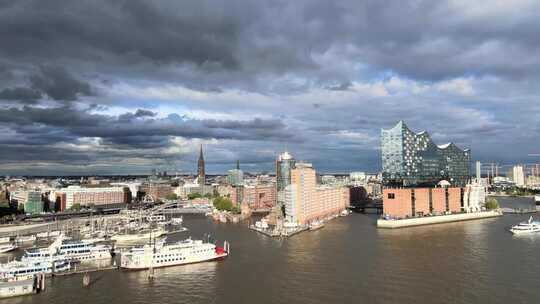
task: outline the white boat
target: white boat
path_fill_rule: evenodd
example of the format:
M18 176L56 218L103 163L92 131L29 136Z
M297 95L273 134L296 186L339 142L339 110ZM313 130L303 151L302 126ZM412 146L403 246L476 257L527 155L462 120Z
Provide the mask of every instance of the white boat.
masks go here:
M13 243L3 243L5 244L0 244L0 253L4 253L12 251L18 248L18 246Z
M82 262L109 259L112 257L111 253L112 247L108 245L100 244L87 240L67 240L62 233L49 247L43 248L34 248L27 250L20 260L23 261L31 261L47 259L77 261Z
M173 266L209 261L223 258L229 255L229 244L225 241L223 247L219 247L211 243L198 240L187 239L185 240L168 244L164 240L151 244L147 244L143 246L135 247L121 253L121 258L120 267L126 269L143 269Z
M182 225L183 221L183 218L182 217L179 217L175 218L171 218L171 224L174 225Z
M164 215L150 215L146 217L149 222L161 222L166 221L166 219Z
M44 260L26 261L14 261L3 264L0 264L0 279L8 281L14 281L27 279L33 275L42 273L45 274L49 274L55 272L61 272L69 270L71 266L68 260L64 260L42 259Z
M352 212L349 210L345 209L340 212L340 216L346 216L350 214Z
M538 221L533 221L533 217L531 216L527 222L522 222L510 228L510 231L514 234L518 235L525 234L540 232L540 222Z
M17 236L16 238L16 242L19 243L26 243L35 242L37 238L36 237L35 235L31 235L27 236Z
M314 220L316 221L312 221L309 225L309 230L316 230L324 227L324 222L322 221Z
M110 239L119 243L123 243L142 242L146 241L152 238L156 238L164 235L168 232L162 228L156 228L158 229L140 231L133 233L126 233L113 235Z
M269 227L268 222L267 220L263 218L263 219L259 220L261 221L256 221L255 223L255 227L261 229L268 229Z
M61 233L61 231L57 230L59 231L55 231L45 232L37 233L37 238L41 238L56 237L60 235Z

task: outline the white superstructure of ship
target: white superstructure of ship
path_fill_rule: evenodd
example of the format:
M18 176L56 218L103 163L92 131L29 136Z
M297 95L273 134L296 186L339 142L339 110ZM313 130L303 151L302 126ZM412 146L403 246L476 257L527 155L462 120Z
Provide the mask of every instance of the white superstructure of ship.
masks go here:
M66 239L62 233L51 245L45 248L34 248L28 249L22 257L20 261L29 261L53 259L54 260L61 260L65 259L71 261L80 261L78 262L93 261L107 259L111 258L112 247L109 245L96 243L92 241L84 240L74 240Z
M536 233L540 232L540 222L538 221L534 221L532 215L527 222L522 222L518 224L511 227L510 230L513 234L518 235L534 233Z
M66 271L70 270L71 266L70 262L64 259L60 260L50 258L44 259L29 261L14 261L2 264L0 264L0 280L5 281L13 281L24 280L36 274L48 274Z
M164 240L152 242L143 246L135 247L121 253L121 258L120 267L126 269L140 269L155 268L188 264L208 261L220 259L228 256L230 252L228 242L224 242L223 247L219 247L212 243L199 240L193 240L190 238L182 241L167 244Z
M154 229L145 229L133 232L128 232L124 233L116 234L110 237L110 240L115 241L118 243L135 243L139 242L139 243L147 241L152 238L156 238L167 234L167 230L161 227Z

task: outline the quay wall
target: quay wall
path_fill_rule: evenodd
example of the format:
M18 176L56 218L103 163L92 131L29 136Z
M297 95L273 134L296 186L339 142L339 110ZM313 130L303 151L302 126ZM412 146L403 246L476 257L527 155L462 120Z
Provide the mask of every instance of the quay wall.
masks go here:
M377 219L377 228L400 228L416 226L425 225L444 223L462 221L478 219L495 217L502 216L502 212L498 210L494 211L486 211L470 213L465 213L446 215L423 217L404 219L395 220Z

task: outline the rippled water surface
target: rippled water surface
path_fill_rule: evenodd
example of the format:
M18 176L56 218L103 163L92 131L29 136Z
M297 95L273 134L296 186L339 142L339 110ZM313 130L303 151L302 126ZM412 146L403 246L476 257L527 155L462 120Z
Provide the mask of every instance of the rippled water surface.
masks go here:
M246 224L221 224L202 217L185 218L185 224L191 231L174 237L179 238L187 236L201 237L208 232L220 241L226 239L231 243L231 256L223 261L203 263L155 270L156 280L149 282L145 271L109 271L92 274L92 286L83 288L81 275L49 279L46 292L36 295L4 300L3 303L189 303L430 303L540 303L540 234L522 237L514 237L507 231L510 226L526 219L530 215L507 215L500 218L391 230L375 229L376 216L370 215L354 214L348 217L336 219L317 231L303 233L284 241L268 238L247 229ZM502 206L526 206L531 204L530 200L502 198Z

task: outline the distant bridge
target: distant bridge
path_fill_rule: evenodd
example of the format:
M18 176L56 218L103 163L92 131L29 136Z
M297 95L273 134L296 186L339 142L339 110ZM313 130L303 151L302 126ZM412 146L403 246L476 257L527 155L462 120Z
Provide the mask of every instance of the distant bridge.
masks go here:
M186 202L179 201L177 202L168 202L157 206L153 208L151 213L155 215L161 215L182 214L204 214L213 211L211 207L193 205Z
M378 214L383 212L383 205L382 201L369 201L365 202L362 202L354 204L353 204L348 208L351 210L361 213L366 213L366 210L374 210Z

